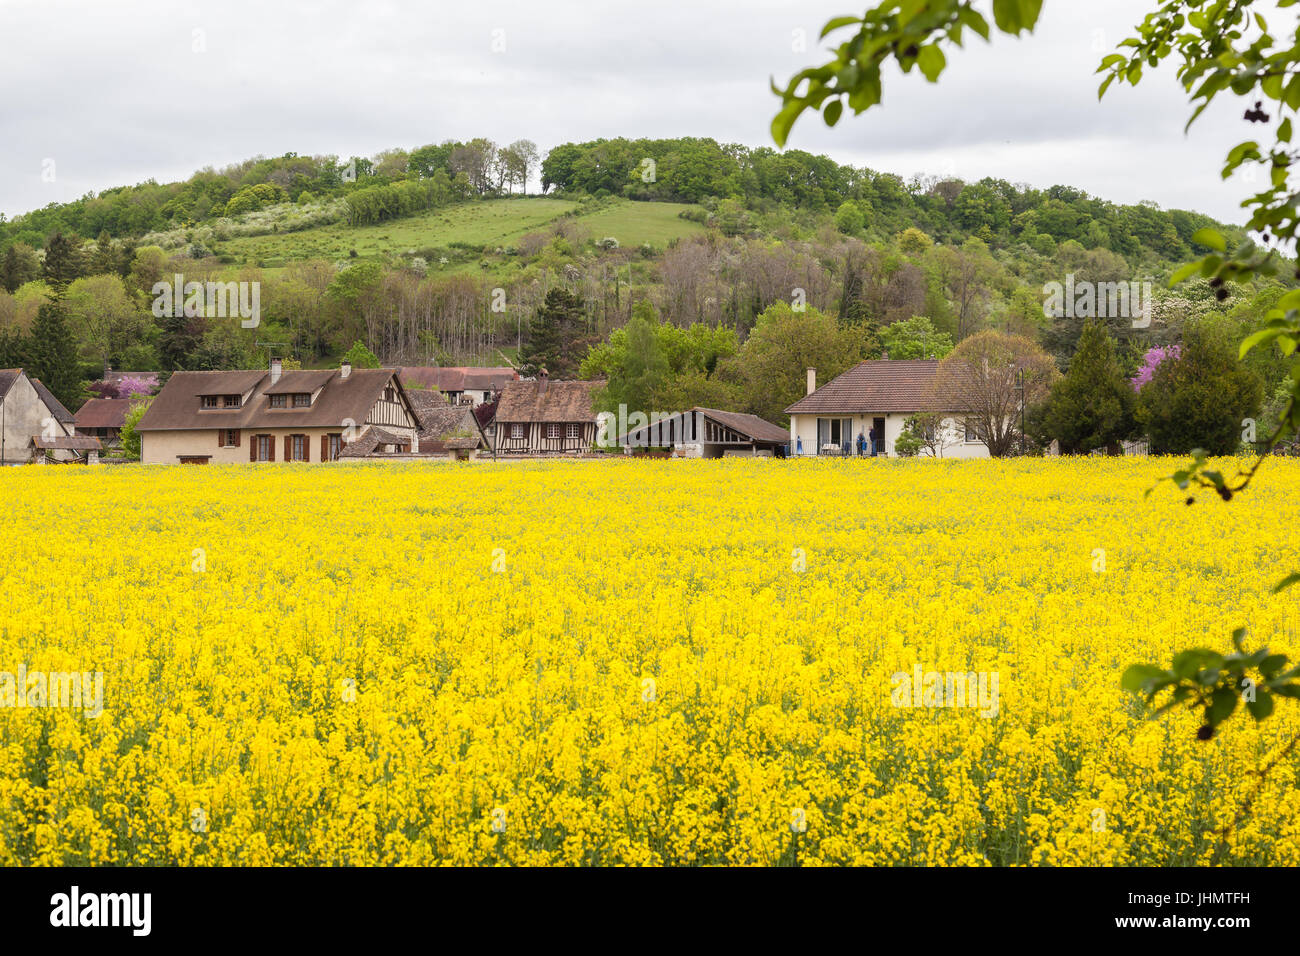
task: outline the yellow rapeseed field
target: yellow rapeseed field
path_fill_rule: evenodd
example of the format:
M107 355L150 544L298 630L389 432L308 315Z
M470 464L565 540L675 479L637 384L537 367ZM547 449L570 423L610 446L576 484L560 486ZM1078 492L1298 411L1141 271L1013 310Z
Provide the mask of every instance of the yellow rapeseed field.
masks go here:
M1150 721L1118 682L1125 667L1199 644L1227 651L1233 627L1250 624L1249 642L1298 656L1294 591L1271 597L1270 586L1300 563L1295 497L1300 463L1270 461L1252 490L1226 505L1210 495L1189 508L1172 485L1142 496L1172 460L1095 459L1032 461L625 461L5 469L0 475L5 538L0 672L103 674L102 714L0 696L0 859L5 864L666 864L1187 865L1210 861L1220 829L1256 782L1252 773L1300 729L1300 706L1288 699L1258 728L1243 712L1202 744L1191 712ZM1274 769L1222 862L1300 865L1300 754ZM987 706L900 706L930 673L979 674Z

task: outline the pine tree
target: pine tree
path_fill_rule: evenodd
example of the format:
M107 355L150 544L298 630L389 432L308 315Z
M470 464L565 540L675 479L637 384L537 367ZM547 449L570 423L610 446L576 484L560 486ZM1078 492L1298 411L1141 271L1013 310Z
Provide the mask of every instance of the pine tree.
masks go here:
M41 381L66 408L73 409L79 407L83 394L83 387L74 339L65 321L62 304L56 302L41 305L32 326L28 347L28 375Z
M202 345L206 321L200 316L189 317L184 315L176 316L170 312L159 320L160 332L158 346L164 369L170 371L190 369L194 366L195 356Z
M61 232L55 232L46 243L45 252L44 274L47 282L60 294L68 284L81 275L83 266L83 256L78 242L75 237L66 235Z
M9 245L0 261L0 287L11 293L23 284L36 278L40 273L39 263L32 249L22 244L15 242Z
M118 256L112 239L107 230L102 230L96 241L96 249L92 259L90 271L92 275L111 274L116 274L118 269Z
M1058 440L1062 454L1085 454L1094 448L1105 447L1113 453L1117 452L1121 441L1134 433L1135 393L1119 366L1114 342L1102 324L1090 321L1084 327L1067 374L1055 384L1047 401L1042 420L1043 438Z
M581 298L561 287L548 291L542 305L529 327L529 337L519 354L521 373L529 376L536 375L545 368L550 378L557 380L575 378L581 362L593 340L587 325Z

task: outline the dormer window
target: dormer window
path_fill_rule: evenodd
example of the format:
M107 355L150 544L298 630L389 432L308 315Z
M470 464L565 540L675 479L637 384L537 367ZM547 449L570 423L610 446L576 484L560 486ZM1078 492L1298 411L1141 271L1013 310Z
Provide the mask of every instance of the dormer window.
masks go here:
M218 408L218 396L206 395L201 396L201 409L214 409Z
M283 408L287 407L287 396L283 394L274 394L269 397L269 404L271 408Z
M226 408L239 408L242 404L242 397L239 395L227 395L223 397L223 406Z
M311 397L310 393L295 393L292 397L292 404L294 408L309 407L311 403Z

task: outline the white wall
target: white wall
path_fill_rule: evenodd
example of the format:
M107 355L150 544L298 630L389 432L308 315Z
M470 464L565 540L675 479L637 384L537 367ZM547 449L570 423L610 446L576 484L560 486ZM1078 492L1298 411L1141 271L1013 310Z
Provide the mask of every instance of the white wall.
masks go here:
M3 464L26 463L31 457L30 439L45 434L47 419L51 427L49 432L57 437L70 435L69 429L55 419L30 382L24 373L14 382L4 400L3 419ZM53 453L53 457L65 460L79 453L61 450Z
M853 445L853 454L857 454L856 440L859 432L868 437L875 418L881 417L885 418L885 454L890 457L897 457L894 449L909 414L894 413L885 415L857 414L844 416L818 415L791 415L791 455L816 456L819 452L817 445L817 418L846 417L852 419L851 437ZM950 417L942 423L948 430L949 443L942 449L941 456L947 458L989 458L987 446L981 442L965 442L963 428ZM798 451L798 442L802 438L802 451Z

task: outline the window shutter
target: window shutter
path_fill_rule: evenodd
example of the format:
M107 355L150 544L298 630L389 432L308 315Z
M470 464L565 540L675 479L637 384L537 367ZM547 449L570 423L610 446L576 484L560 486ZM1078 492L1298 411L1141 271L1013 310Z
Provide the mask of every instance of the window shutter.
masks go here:
M292 461L292 436L287 434L284 438L284 461L288 462Z
M250 462L255 462L257 459L257 447L258 443L257 436L252 436L252 440L250 442Z
M237 448L241 446L241 431L237 429L234 432L235 441L233 446Z
M268 443L268 460L272 462L276 461L275 453L276 441L275 443L274 435L267 435Z
M321 451L320 460L324 462L329 460L329 435L324 433L321 437Z
M309 436L303 434L302 438L303 456L303 462L310 462L310 445Z
M225 448L225 433L223 429L218 429L217 432L218 448Z

